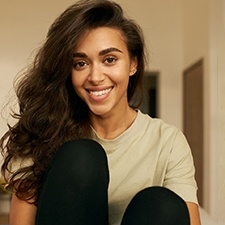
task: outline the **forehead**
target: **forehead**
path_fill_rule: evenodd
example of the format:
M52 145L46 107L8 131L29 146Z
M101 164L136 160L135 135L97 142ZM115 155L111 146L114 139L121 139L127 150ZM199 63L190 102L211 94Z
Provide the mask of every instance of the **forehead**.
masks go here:
M120 46L122 48L126 48L127 50L127 46L126 39L122 31L117 28L105 27L98 27L100 28L96 28L88 30L83 33L78 40L76 46L75 44L74 50L77 51L82 48L99 47L103 48L106 47L108 48L109 46L112 47Z

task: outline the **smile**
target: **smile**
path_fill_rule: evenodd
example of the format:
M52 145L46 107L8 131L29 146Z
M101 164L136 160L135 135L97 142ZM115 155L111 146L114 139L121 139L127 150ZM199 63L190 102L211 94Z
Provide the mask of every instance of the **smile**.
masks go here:
M98 91L89 91L90 94L96 96L100 96L104 95L108 93L113 89L111 88L109 88L104 90Z

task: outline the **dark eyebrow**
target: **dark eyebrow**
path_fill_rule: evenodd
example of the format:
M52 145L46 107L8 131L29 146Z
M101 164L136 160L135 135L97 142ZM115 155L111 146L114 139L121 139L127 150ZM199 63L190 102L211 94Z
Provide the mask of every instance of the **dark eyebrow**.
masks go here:
M108 48L101 51L99 53L100 57L102 55L104 55L111 52L118 52L122 53L122 51L116 48L112 47L110 48Z
M101 51L99 53L100 56L107 54L111 52L118 52L122 53L122 51L116 48L112 47L110 48L108 48ZM87 58L87 55L85 53L81 52L77 52L73 53L73 55L74 59L76 57Z
M77 53L73 53L73 57L75 58L76 57L86 58L88 56L84 53L80 52L75 52Z

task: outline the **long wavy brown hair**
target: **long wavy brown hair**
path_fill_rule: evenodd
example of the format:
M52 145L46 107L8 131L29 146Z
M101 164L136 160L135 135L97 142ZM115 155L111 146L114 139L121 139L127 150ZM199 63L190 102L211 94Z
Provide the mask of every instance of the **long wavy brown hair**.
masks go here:
M79 138L91 138L91 134L89 122L89 110L87 106L78 96L72 87L71 74L73 63L73 49L78 43L85 31L99 27L110 27L119 29L125 37L128 50L131 58L137 57L138 65L136 74L130 77L128 88L128 101L131 101L141 86L144 71L145 59L144 42L142 32L139 26L133 21L124 15L122 8L115 2L104 0L82 0L71 6L57 18L50 28L46 38L46 41L35 57L34 62L28 68L21 78L16 84L16 93L19 107L19 111L13 113L13 117L17 119L16 124L12 126L8 125L9 129L1 139L0 144L4 158L4 162L1 170L4 177L9 188L13 190L18 198L36 204L37 202L44 175L50 161L54 154L61 145L67 141ZM22 161L31 160L31 165L23 166L17 170L12 172L11 165L13 161L18 159ZM136 107L134 104L130 107Z

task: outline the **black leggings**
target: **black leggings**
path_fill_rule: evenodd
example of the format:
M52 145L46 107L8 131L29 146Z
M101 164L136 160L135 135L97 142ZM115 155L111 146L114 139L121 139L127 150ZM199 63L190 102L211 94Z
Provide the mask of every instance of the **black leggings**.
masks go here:
M56 154L47 171L46 175L40 195L38 203L36 219L36 225L108 225L108 196L107 192L109 179L107 159L104 149L96 142L91 140L82 139L73 141L65 143ZM159 187L151 187L143 190L136 194L126 209L121 225L189 225L189 214L185 202L179 196L165 188Z

